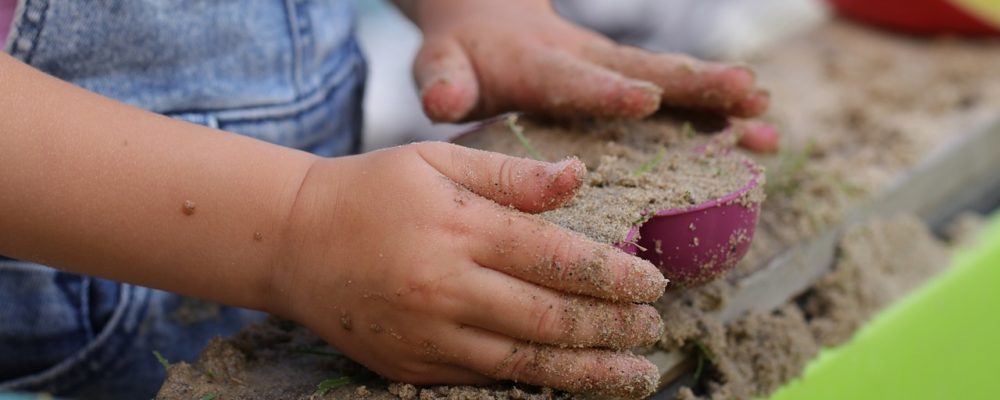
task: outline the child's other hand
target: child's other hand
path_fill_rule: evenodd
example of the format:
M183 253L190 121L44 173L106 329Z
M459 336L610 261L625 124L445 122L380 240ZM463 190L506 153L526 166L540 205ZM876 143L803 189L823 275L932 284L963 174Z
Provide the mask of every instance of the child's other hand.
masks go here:
M745 66L706 62L676 54L656 54L632 47L619 45L598 34L573 25L554 13L547 1L531 0L503 1L481 0L422 0L413 4L408 12L422 30L425 41L415 60L414 72L425 112L433 121L450 122L487 117L509 111L560 117L639 118L650 115L662 106L703 110L740 118L756 117L767 110L769 93L756 85L754 73ZM741 143L755 150L770 151L777 148L777 137L771 128L747 131Z
M388 378L409 382L462 384L510 380L576 391L598 391L620 395L648 395L658 377L655 366L642 358L620 350L656 341L663 327L659 314L648 304L661 296L667 282L653 265L606 245L596 243L519 210L533 213L555 208L570 199L583 178L584 166L577 159L552 164L437 143L420 143L357 156L319 161L305 179L290 218L286 262L275 266L272 281L277 297L275 311L304 323L349 356Z

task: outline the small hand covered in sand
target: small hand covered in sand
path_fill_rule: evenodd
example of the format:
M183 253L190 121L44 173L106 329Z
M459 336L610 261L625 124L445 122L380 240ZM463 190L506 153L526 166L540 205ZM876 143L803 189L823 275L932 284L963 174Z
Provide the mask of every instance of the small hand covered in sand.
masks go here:
M661 106L701 110L734 117L734 126L739 124L738 118L756 117L767 110L769 93L756 86L754 73L745 66L705 62L677 54L656 54L617 44L598 34L575 26L556 15L546 0L422 0L414 2L397 1L423 31L425 41L414 62L414 72L425 112L433 121L448 122L481 118L508 111L517 111L559 117L640 118L650 115ZM755 150L770 151L776 149L778 138L774 128L758 123L741 126L742 144Z
M525 212L538 212L558 207L570 198L583 179L584 165L575 159L553 164L480 151L442 143L425 143L394 148L358 156L324 160L312 168L301 189L291 220L289 264L276 267L274 286L281 298L278 312L304 323L347 355L387 377L405 382L463 384L510 380L577 391L595 391L628 396L648 394L657 380L656 368L643 358L619 350L656 341L663 326L657 311L645 304L661 296L667 282L653 265L606 245L595 243Z

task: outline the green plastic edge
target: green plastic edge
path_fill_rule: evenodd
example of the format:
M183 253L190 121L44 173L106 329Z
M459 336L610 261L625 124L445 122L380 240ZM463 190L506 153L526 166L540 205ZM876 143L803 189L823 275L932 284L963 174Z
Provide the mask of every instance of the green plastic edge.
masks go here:
M1000 261L1000 213L994 213L974 247L956 252L951 268L880 313L857 332L854 338L845 345L825 350L807 366L803 376L782 388L772 396L770 400L827 399L976 399L1000 398Z

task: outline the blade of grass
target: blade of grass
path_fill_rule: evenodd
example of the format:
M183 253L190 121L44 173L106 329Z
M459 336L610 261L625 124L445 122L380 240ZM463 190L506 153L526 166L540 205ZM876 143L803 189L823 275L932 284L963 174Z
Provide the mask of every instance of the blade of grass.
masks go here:
M691 138L695 136L696 133L690 121L685 121L682 125L681 130L683 137L687 138Z
M353 382L352 378L348 376L342 376L344 377L333 378L324 380L317 385L317 389L315 394L321 396L325 395L329 391L338 387L344 386Z
M212 392L208 393L204 394L206 395L201 396L199 400L214 400L219 396L215 393L210 393Z
M157 360L163 367L166 370L168 370L170 365L168 360L159 352L155 350L152 353Z
M542 157L526 137L524 133L523 127L517 124L517 115L510 115L505 120L506 127L511 130L522 145L527 151L531 157L542 162Z
M666 155L666 148L661 147L654 157L650 160L643 164L639 166L636 170L632 171L631 175L637 177L649 172L654 168L660 163L662 162Z
M703 344L699 342L695 342L695 345L698 350L697 361L697 365L694 374L694 381L697 382L699 381L703 372L704 368L705 361L710 358L710 354L707 348Z

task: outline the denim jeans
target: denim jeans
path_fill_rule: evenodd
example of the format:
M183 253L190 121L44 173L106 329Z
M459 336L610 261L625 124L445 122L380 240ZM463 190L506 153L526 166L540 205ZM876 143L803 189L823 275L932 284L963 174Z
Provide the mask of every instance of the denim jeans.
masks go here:
M354 38L352 2L345 0L208 0L179 2L160 0L21 0L4 51L39 70L92 91L144 109L180 119L327 156L355 153L360 149L361 101L367 66ZM212 336L231 334L247 323L260 318L260 313L205 303L157 290L62 272L42 265L0 257L0 391L43 391L62 396L90 398L151 398L164 378L164 371L151 354L154 349L171 361L192 360Z

